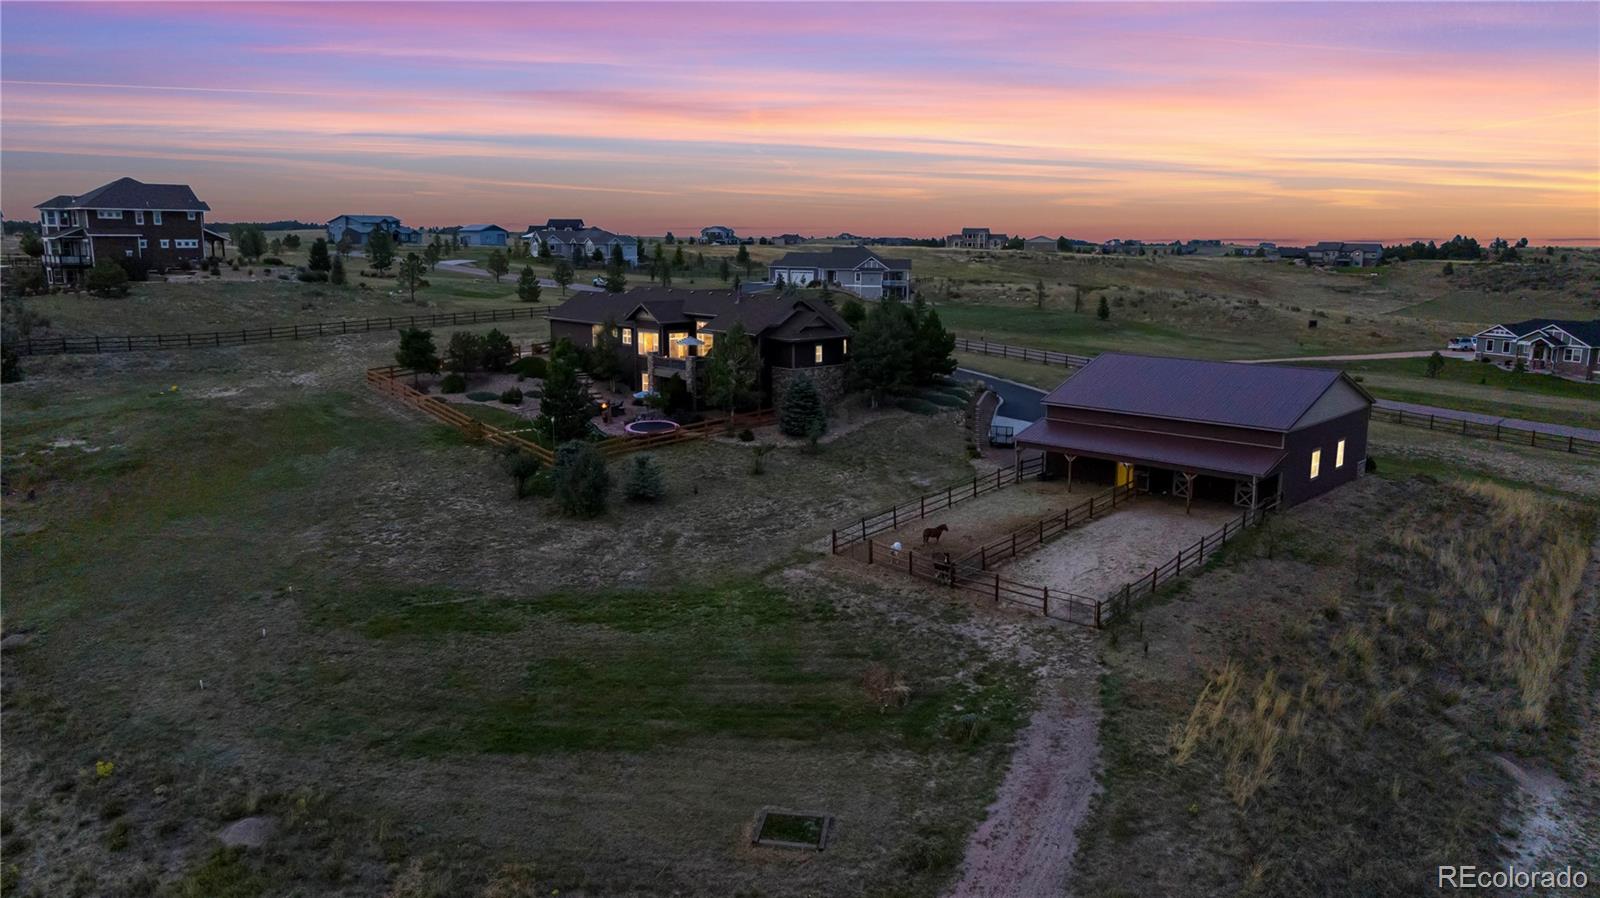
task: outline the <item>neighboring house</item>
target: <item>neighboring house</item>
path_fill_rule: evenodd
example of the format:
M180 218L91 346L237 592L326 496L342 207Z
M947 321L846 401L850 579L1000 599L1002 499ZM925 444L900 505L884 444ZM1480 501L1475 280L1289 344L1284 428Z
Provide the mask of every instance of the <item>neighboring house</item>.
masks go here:
M403 225L398 217L387 215L369 215L345 214L328 221L327 230L329 243L337 247L348 233L351 245L364 245L374 230L382 229L387 231L397 244L420 244L422 237L421 231Z
M1058 248L1058 243L1056 239L1041 235L1024 240L1024 250L1043 252L1055 252Z
M505 228L492 224L469 224L456 229L457 236L463 246L490 246L503 247L507 245L509 233Z
M782 234L772 239L773 244L782 246L797 245L805 242L805 238L797 234Z
M41 260L49 285L74 285L82 283L89 269L102 259L135 260L151 269L181 268L199 264L209 249L213 255L224 255L227 236L205 227L205 214L210 208L185 184L147 184L126 176L81 195L60 195L38 205L45 252Z
M605 260L610 261L613 246L620 246L625 265L635 268L639 262L637 238L617 234L598 228L585 228L571 229L541 228L530 230L519 237L529 244L530 252L538 255L542 247L548 247L550 257L572 258L575 250L584 258L591 258L596 249L600 250Z
M1303 247L1280 246L1276 248L1276 254L1279 259L1304 261L1308 259L1308 249Z
M820 282L863 298L876 299L885 296L909 297L912 285L911 259L886 259L863 247L835 247L823 252L792 252L769 264L768 280L775 283L781 278L787 284L804 287Z
M700 393L706 373L705 357L735 322L756 342L762 365L758 388L768 397L779 395L796 375L809 375L828 402L843 395L851 329L831 306L819 298L769 292L752 295L738 290L699 291L652 287L616 294L597 292L576 294L549 314L551 339L566 338L579 347L592 347L604 327L614 326L620 339L619 351L633 389L656 390L663 379L681 376L693 392Z
M946 246L957 248L993 249L1003 248L1009 239L1005 233L993 233L987 228L963 228L959 234L953 234L946 238Z
M1046 415L1016 436L1018 450L1035 449L1046 453L1046 472L1081 480L1133 485L1141 491L1255 507L1275 497L1283 506L1299 503L1359 477L1365 470L1371 395L1340 370L1146 356L1109 352L1096 357L1042 400Z
M1102 243L1100 249L1102 254L1123 254L1136 255L1145 247L1141 239L1112 239Z
M701 243L717 245L738 243L738 239L733 229L723 226L713 226L700 229Z
M1527 370L1586 380L1600 379L1600 319L1584 321L1537 318L1496 325L1475 335L1476 359L1513 368L1519 358Z
M1370 267L1378 265L1382 257L1382 245L1374 242L1359 242L1355 243L1323 241L1306 248L1306 259L1311 264L1336 267Z
M568 219L558 218L547 219L544 229L557 230L581 230L585 229L585 224L583 219L579 218L572 218ZM530 231L535 229L530 227Z

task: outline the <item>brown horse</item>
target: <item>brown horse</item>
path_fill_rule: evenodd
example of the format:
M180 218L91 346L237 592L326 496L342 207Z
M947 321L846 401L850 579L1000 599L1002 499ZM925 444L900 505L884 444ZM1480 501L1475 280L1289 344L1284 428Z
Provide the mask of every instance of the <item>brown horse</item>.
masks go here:
M927 545L930 542L938 543L941 537L949 528L947 524L942 524L933 528L924 528L922 536L923 545Z

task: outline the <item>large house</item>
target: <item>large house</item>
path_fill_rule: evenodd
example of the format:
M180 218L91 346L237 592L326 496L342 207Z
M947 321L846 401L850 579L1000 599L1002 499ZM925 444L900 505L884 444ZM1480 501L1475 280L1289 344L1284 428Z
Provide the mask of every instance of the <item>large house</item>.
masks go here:
M1600 319L1584 321L1536 318L1504 324L1498 324L1475 335L1475 353L1478 360L1496 363L1504 367L1514 367L1519 359L1527 370L1589 380L1600 378Z
M1373 242L1359 242L1355 243L1331 241L1323 241L1306 248L1306 258L1310 264L1339 267L1370 267L1378 265L1382 258L1383 249L1381 244Z
M785 233L773 238L771 242L775 245L787 246L800 244L806 242L807 239L798 234L790 233Z
M531 228L521 236L532 252L540 255L545 248L551 257L568 258L578 255L584 258L591 258L597 249L605 260L609 260L614 247L620 247L623 260L628 267L638 266L638 241L634 237L615 234L606 230L592 227L566 228Z
M503 247L507 245L509 233L505 228L492 224L471 224L461 226L454 231L462 246L494 246Z
M1057 239L1042 235L1040 235L1024 240L1023 246L1024 250L1040 252L1056 252L1059 247Z
M738 239L733 229L725 226L710 226L700 230L701 243L717 245L738 243Z
M208 248L216 255L225 254L226 235L205 228L205 214L210 208L185 184L148 184L126 176L80 195L60 195L37 205L45 249L42 260L47 283L54 285L74 285L82 283L89 269L103 259L130 260L150 269L182 268L200 263Z
M760 389L768 396L780 395L794 376L809 375L825 399L834 400L844 392L850 328L838 314L820 298L769 292L749 295L738 290L699 291L654 287L619 293L588 292L575 295L549 314L552 339L569 339L575 346L592 347L605 327L615 328L619 351L633 389L656 391L665 379L678 375L695 394L701 390L706 371L703 359L736 322L756 342L761 362Z
M884 258L863 247L832 247L822 252L790 252L769 265L769 281L776 283L780 278L789 285L802 286L824 283L863 298L875 299L890 296L908 298L912 287L911 260Z
M363 246L375 230L386 230L396 243L405 244L421 243L422 235L419 230L404 226L398 217L386 215L345 214L330 220L327 225L328 242L336 246L348 236L350 245Z
M953 234L946 238L946 247L985 249L994 249L1003 248L1008 241L1007 235L1002 233L993 233L987 228L963 228L959 234Z
M1079 480L1134 486L1140 490L1193 499L1213 499L1253 508L1274 499L1285 506L1305 501L1362 475L1366 462L1367 434L1372 398L1344 372L1328 369L1102 353L1042 400L1046 415L1016 436L1016 447L1045 452L1047 473Z

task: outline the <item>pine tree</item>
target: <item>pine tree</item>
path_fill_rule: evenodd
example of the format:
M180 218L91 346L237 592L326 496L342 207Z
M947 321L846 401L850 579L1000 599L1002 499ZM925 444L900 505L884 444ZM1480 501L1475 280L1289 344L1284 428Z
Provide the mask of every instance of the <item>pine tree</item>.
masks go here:
M413 371L415 383L418 373L437 373L440 369L440 363L431 331L412 328L400 331L399 346L395 356L396 362L399 366Z
M496 283L500 282L502 278L510 269L508 256L502 251L497 249L491 252L487 260L487 269L493 276Z
M754 392L759 374L760 362L754 343L741 324L736 322L724 333L717 336L708 357L707 399L712 405L726 409L730 417L738 406L749 401Z
M541 294L541 286L536 273L531 265L526 265L520 273L517 288L518 297L522 302L539 303Z
M329 271L331 267L331 259L327 240L323 238L317 238L312 244L308 252L308 268L313 271Z
M342 256L335 256L332 262L330 273L330 283L334 285L345 285L347 281L345 269Z
M394 262L394 243L391 235L384 228L380 227L374 229L367 239L366 255L373 269L381 272L387 270Z
M630 463L623 491L626 499L635 502L657 502L665 495L665 483L660 465L650 455L636 455Z
M1099 299L1096 314L1098 318L1102 321L1108 320L1111 314L1109 304L1106 297L1103 294Z
M744 268L745 276L749 277L751 266L751 258L747 246L741 243L737 254L735 260L738 264Z
M780 431L792 437L809 438L815 430L819 435L826 428L826 411L819 392L810 377L798 374L790 383L781 397L779 412Z
M907 326L908 316L898 302L891 298L882 300L867 315L852 345L850 373L854 386L868 393L872 407L876 408L884 396L907 385L912 359L910 330Z
M574 272L572 266L564 257L556 261L553 272L552 278L560 287L564 296L568 286L573 282Z
M555 497L562 514L573 517L594 517L604 512L611 481L604 456L590 443L574 440L559 445L552 472L555 488Z
M398 277L400 285L408 289L411 301L415 301L416 288L421 285L426 268L421 258L415 253L407 253L399 268Z
M565 351L553 351L544 382L541 403L541 424L554 441L559 443L582 438L586 435L591 414L591 400L579 381L572 347L567 343Z

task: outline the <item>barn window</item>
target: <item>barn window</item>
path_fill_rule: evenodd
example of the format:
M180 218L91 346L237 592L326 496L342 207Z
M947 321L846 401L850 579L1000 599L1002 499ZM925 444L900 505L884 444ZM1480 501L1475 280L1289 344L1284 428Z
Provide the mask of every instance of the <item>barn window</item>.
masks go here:
M1342 468L1344 464L1345 452L1345 447L1346 441L1342 439L1337 442L1336 449L1336 453L1335 468Z
M1316 479L1320 473L1321 449L1312 450L1310 462L1310 471L1309 473L1310 479Z

